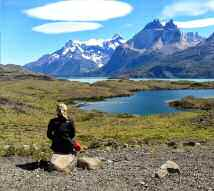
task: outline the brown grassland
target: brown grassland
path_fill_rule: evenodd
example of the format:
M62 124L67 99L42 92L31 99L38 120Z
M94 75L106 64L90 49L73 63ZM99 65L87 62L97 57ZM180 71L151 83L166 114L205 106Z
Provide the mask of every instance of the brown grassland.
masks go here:
M122 145L126 144L135 145L162 143L172 140L181 140L192 139L200 141L214 141L214 127L211 122L205 126L192 122L197 118L208 115L209 111L205 111L201 110L171 114L144 116L138 116L123 114L109 114L96 111L92 111L88 112L80 110L75 104L75 100L94 101L117 96L128 96L133 94L137 91L157 90L162 89L209 89L214 88L214 82L201 83L182 81L178 82L160 81L150 81L138 82L126 80L109 80L92 84L75 82L71 82L63 80L50 80L28 79L20 80L8 80L0 81L0 156L19 155L23 156L30 155L37 159L47 158L51 152L49 148L50 142L46 137L46 131L49 120L55 116L55 109L57 102L64 102L68 104L70 113L73 115L76 123L77 137L85 148L112 146L116 144Z

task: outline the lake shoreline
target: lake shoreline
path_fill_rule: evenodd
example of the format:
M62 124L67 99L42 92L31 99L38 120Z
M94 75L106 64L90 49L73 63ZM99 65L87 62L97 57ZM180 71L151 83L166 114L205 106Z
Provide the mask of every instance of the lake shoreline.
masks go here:
M178 82L163 82L151 81L139 82L124 80L107 81L97 82L91 85L86 83L73 82L56 80L52 81L44 80L16 80L12 81L0 81L0 108L0 124L1 135L0 156L11 156L15 155L22 156L31 156L38 159L44 159L48 157L51 152L49 148L49 141L46 136L47 125L50 119L55 117L55 107L58 102L65 102L69 107L69 112L73 115L78 128L77 137L85 148L90 148L91 145L102 144L110 139L115 140L123 144L128 144L134 141L145 142L154 142L152 141L165 142L168 140L178 139L182 140L188 138L203 140L214 140L212 132L212 128L202 129L197 128L191 121L196 118L203 117L203 112L184 112L173 114L161 115L139 116L123 114L114 115L100 112L89 111L91 112L82 111L74 105L74 100L82 100L100 98L116 97L119 95L132 95L139 91L145 91L153 89L159 90L168 89L214 89L214 83L210 82L202 83ZM26 150L24 146L30 147L30 150Z
M214 90L214 78L213 81L198 82L190 81L177 81L159 80L155 81L153 80L137 81L131 80L117 79L111 80L113 79L109 79L102 81L98 81L91 84L92 86L103 82L103 83L107 82L111 83L112 81L119 82L125 81L134 82L144 83L145 82L149 84L150 82L151 84L154 82L160 83L160 84L165 82L170 84L171 83L177 83L178 87L180 84L178 83L182 82L186 82L185 83L190 85L190 87L185 87L181 88L177 87L171 88L170 86L162 88L155 86L157 87L153 87L146 89L141 88L137 89L133 89L131 88L128 93L122 94L119 93L119 94L108 96L101 96L86 98L81 98L71 99L70 101L78 102L81 106L83 103L83 106L88 104L86 103L91 102L104 101L107 99L123 97L129 97L134 95L139 92L157 91L172 90ZM72 82L82 83L86 83L88 82L75 81L71 81ZM191 88L191 84L196 84L194 83L198 84L195 86ZM207 87L207 83L210 84L211 82L211 86L209 88L209 84ZM70 81L69 79L66 79L66 81ZM198 85L199 85L198 88L197 85ZM118 87L113 87L116 88ZM77 106L78 108L78 103Z
M212 78L208 79L198 78L199 79L183 78L184 79L180 78L181 79L177 78L130 78L126 79L122 78L118 78L100 77L56 77L56 79L63 80L74 81L86 83L95 83L99 81L116 80L123 80L140 81L167 81L176 82L180 81L197 82L214 82L214 79Z
M143 115L141 116L147 115L175 113L180 112L189 111L188 108L175 107L170 103L173 101L177 101L177 100L187 96L195 96L203 98L208 96L209 94L211 98L214 94L214 89L174 89L170 90L154 90L138 91L128 96L119 96L108 98L80 101L76 102L76 106L81 109L88 111L93 110L115 114L123 114L121 113L132 115ZM142 107L141 112L136 108ZM153 107L156 111L151 111ZM138 104L135 103L138 102Z

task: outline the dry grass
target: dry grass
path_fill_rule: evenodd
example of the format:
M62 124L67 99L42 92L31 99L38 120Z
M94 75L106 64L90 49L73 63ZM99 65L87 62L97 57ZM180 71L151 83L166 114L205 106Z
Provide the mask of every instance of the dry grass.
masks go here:
M99 112L89 112L81 111L72 104L75 99L93 99L95 100L109 97L134 94L132 92L138 90L161 89L184 89L192 87L196 88L195 83L183 82L176 83L172 82L158 82L154 81L148 82L136 82L124 80L102 82L98 82L92 85L85 83L62 81L21 80L15 81L0 81L0 155L32 155L37 158L44 158L48 156L50 152L49 147L50 142L46 137L46 131L48 122L55 114L55 106L58 101L64 101L71 104L69 106L70 112L74 115L77 127L78 139L87 147L96 143L102 145L102 141L114 140L122 144L126 143L131 144L137 143L138 144L152 142L164 142L173 139L185 139L214 140L214 128L199 128L190 122L195 118L205 113L201 112L188 112L166 115L142 116L118 115L107 114ZM212 83L204 83L203 88L210 88L214 86ZM202 87L200 83L198 87Z

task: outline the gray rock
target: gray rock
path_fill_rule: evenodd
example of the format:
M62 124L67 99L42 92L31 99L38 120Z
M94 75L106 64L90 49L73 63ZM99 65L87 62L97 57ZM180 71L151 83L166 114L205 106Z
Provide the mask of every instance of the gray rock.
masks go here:
M71 154L66 155L58 154L53 154L52 158L51 159L51 163L54 167L55 169L59 171L64 172L67 174L68 174L75 168L76 164L76 156L75 156Z
M98 169L103 167L103 162L100 160L96 158L84 157L80 157L82 158L78 158L77 162L77 166L80 168L91 170L93 170Z
M167 161L166 163L162 165L158 171L156 172L155 176L161 178L165 177L166 176L171 173L176 173L180 174L180 168L175 162L171 161Z
M163 170L166 170L170 173L179 173L180 175L180 168L175 162L171 161L167 161L166 163L161 166L162 171Z

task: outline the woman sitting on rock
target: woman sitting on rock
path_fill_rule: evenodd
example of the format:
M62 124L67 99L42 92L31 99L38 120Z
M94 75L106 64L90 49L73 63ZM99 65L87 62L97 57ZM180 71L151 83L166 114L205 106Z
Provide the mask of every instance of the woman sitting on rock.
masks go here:
M54 153L51 159L51 163L59 170L64 170L70 168L72 163L74 163L76 154L75 146L75 140L74 142L75 134L75 127L74 122L72 118L68 117L68 110L66 105L62 103L61 103L57 105L56 113L57 111L57 117L50 120L48 127L47 133L47 137L52 140L52 142L51 149L52 149Z

